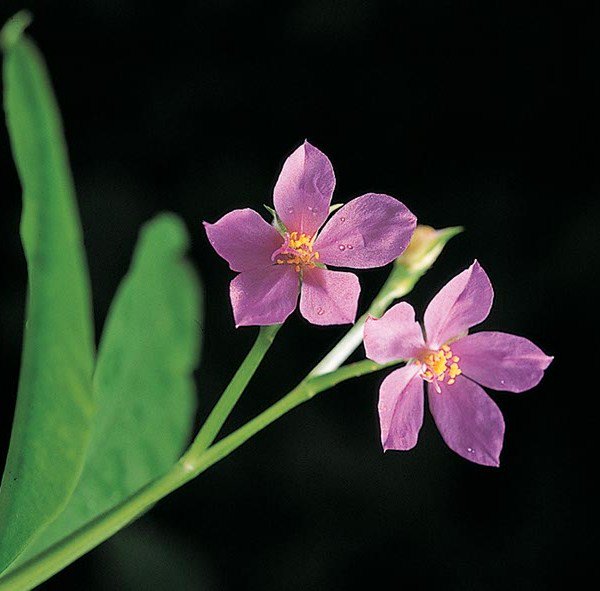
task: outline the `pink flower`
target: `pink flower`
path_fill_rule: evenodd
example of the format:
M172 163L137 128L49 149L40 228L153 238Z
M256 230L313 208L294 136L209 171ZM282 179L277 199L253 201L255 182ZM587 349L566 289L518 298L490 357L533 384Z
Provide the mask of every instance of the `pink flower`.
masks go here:
M523 392L537 385L552 360L528 339L501 332L483 332L467 335L468 329L480 323L488 316L493 301L493 291L489 278L476 260L472 266L451 280L431 301L424 315L425 338L411 305L403 302L390 308L381 319L369 318L365 327L364 340L367 357L379 363L407 358L407 364L386 377L380 388L379 411L383 449L408 450L415 446L423 420L424 404L422 381L427 383L429 406L437 426L446 444L459 455L478 464L498 466L504 432L504 420L498 407L478 384L497 390Z
M360 288L357 277L352 273L328 270L327 265L355 268L369 268L387 265L406 249L416 225L416 218L401 202L385 194L366 194L351 201L339 209L318 233L328 217L335 181L332 165L325 155L306 141L287 158L274 189L274 205L279 219L286 227L280 232L252 209L233 210L213 224L204 223L209 240L219 255L229 263L231 269L240 273L231 281L230 294L236 326L277 324L283 322L296 307L300 291L300 312L310 323L322 325L352 323L355 319Z

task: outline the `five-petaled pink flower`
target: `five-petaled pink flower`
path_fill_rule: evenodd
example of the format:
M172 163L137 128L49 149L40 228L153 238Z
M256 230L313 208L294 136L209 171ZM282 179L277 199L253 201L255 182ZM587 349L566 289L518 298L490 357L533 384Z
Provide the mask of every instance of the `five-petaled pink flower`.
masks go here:
M479 464L498 466L504 432L504 420L498 407L478 384L497 390L523 392L538 384L552 359L526 338L499 332L483 332L467 335L468 329L480 323L488 316L493 301L493 290L488 276L476 260L473 265L450 281L433 299L425 311L424 320L425 338L410 305L404 302L391 307L381 319L369 318L365 326L364 341L367 357L379 363L402 359L408 360L406 366L396 370L386 377L380 388L379 411L383 449L408 450L415 446L423 420L424 404L422 381L427 382L429 406L437 426L447 445L462 457Z
M352 273L328 270L326 265L353 268L371 268L389 264L406 249L416 225L416 218L401 202L385 194L366 194L351 201L338 210L318 234L329 214L335 179L331 163L323 153L306 141L287 158L274 189L274 207L285 228L281 233L252 209L241 209L232 211L213 224L204 223L209 240L219 255L229 263L231 269L240 273L231 281L230 294L236 326L249 325L269 325L283 322L296 307L299 293L301 314L311 323L322 325L352 323L355 319L360 288L357 277Z

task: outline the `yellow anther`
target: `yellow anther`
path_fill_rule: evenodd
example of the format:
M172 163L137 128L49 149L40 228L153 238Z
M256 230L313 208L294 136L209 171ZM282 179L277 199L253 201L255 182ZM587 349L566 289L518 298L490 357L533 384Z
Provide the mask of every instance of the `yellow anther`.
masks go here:
M313 250L313 245L311 236L303 233L291 232L287 237L286 241L282 247L276 252L274 256L282 256L276 260L277 264L293 264L295 269L298 273L303 267L312 268L316 266L314 261L319 259L319 253Z
M454 355L449 345L443 345L438 351L425 351L421 357L416 361L422 365L421 375L426 381L433 382L443 382L448 378L446 382L449 386L455 383L455 378L462 373L458 365L459 357Z
M433 363L429 364L431 368L435 374L440 375L445 371L446 367L446 360L443 354L439 355L439 354L434 357Z
M450 366L449 370L449 374L450 378L454 378L462 373L462 371L461 371L456 363L452 363Z

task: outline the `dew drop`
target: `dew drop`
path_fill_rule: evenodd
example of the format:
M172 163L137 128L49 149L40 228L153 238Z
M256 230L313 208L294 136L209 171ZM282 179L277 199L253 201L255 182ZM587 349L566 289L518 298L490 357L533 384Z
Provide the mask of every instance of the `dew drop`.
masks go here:
M325 313L325 311L322 307L318 307L316 310L317 314L321 316Z
M351 250L353 249L353 246L350 244L348 244L347 247L350 251Z
M343 222L347 221L346 220L346 218L342 216L341 218L340 216L340 221Z
M289 207L287 210L288 213L291 214L295 211L294 210L292 207Z
M344 251L346 249L345 245L341 244L338 247L340 251Z
M500 384L503 385L505 384L505 380L500 380Z
M467 450L468 452L472 454L476 452L475 451L473 448L468 447Z

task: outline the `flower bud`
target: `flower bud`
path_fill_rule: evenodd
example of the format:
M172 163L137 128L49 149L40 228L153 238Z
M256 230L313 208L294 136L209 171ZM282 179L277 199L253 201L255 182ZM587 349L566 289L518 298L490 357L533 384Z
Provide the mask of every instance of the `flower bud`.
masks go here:
M407 248L401 256L396 259L395 264L403 266L412 273L424 271L430 267L435 261L443 249L446 243L454 236L462 231L462 227L451 227L439 230L435 230L432 226L418 225Z

